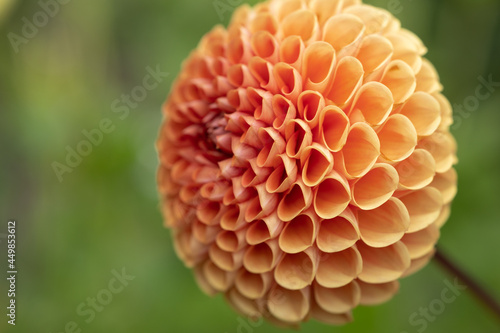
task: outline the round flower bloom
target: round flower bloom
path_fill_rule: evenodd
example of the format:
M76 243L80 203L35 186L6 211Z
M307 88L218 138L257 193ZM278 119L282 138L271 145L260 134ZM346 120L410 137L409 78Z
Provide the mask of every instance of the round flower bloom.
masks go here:
M236 11L227 30L219 26L207 34L185 62L163 109L165 117L157 144L161 163L158 174L158 183L166 226L172 229L176 253L193 271L199 286L208 294L224 293L228 302L240 313L253 317L263 316L276 324L295 325L311 318L330 324L342 324L352 320L352 309L360 305L375 305L389 300L398 290L400 278L416 272L432 258L440 229L449 216L451 202L456 192L456 144L449 131L452 120L450 104L440 92L442 87L434 67L423 56L427 50L417 36L400 27L400 22L387 11L363 4L358 0L271 0L251 8L245 4Z

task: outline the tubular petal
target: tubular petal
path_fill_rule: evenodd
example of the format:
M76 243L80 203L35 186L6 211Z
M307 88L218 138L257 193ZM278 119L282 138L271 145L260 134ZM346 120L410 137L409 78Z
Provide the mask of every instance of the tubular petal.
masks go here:
M437 189L441 192L443 199L443 204L448 204L452 201L455 196L457 192L457 174L455 168L450 168L449 170L443 173L437 173L434 179L430 185L431 186Z
M279 249L278 244L276 240L270 240L263 243L258 244L248 247L244 255L243 260L243 264L246 269L250 272L258 274L259 273L265 273L269 271L274 268L278 261L281 256Z
M272 277L270 273L262 274L255 274L243 269L236 275L235 285L239 292L245 297L252 299L257 299L263 297L269 289L272 281Z
M362 271L359 275L359 279L368 283L386 283L398 279L410 265L411 262L409 252L403 243L399 241L389 246L381 248L374 248L358 242L357 246L362 258L363 266Z
M301 322L307 315L310 309L310 292L308 288L300 290L291 290L275 285L271 289L267 303L270 313L278 319L290 323Z
M318 305L327 312L337 314L341 314L349 311L358 305L360 301L361 295L360 287L356 281L352 281L352 282L342 287L336 288L326 288L316 283L313 286L314 297Z
M350 118L355 119L360 118L359 113L365 121L372 125L380 125L387 119L393 108L394 100L391 91L384 85L378 82L367 82L358 91L354 99L354 102L350 112Z
M291 290L299 290L304 288L311 284L314 279L318 267L319 257L317 251L313 248L309 248L306 250L295 254L285 253L278 264L274 272L274 276L278 284L284 288Z
M316 17L313 12L303 9L304 10L299 10L289 15L285 18L281 24L282 33L284 37L295 35L300 36L303 41L308 42L312 40L316 39L319 32L319 28Z
M286 98L295 103L298 97L302 90L302 79L299 72L295 68L288 64L282 62L278 62L274 67L273 71L279 92Z
M291 158L295 158L300 159L304 151L307 146L311 145L312 141L312 135L310 127L301 119L293 119L285 126L286 150L286 154Z
M298 98L297 107L299 115L304 119L311 129L317 126L319 119L321 110L325 107L325 101L321 93L316 91L308 90L301 93Z
M366 283L360 280L357 280L359 286L361 290L361 294L360 305L377 305L385 302L391 298L396 294L399 289L399 282L395 281L379 284Z
M435 173L435 163L431 154L427 151L423 149L417 149L406 159L402 161L395 167L398 172L400 185L403 189L417 190L429 185L433 180Z
M225 291L230 288L233 282L235 275L234 273L225 271L221 269L208 259L203 266L203 272L206 279L212 288L218 291Z
M436 243L439 237L440 233L438 228L435 224L431 224L426 228L416 232L407 234L402 238L402 242L406 245L410 254L411 260L416 259L421 257L429 253L433 250Z
M356 57L362 64L365 73L370 74L375 72L384 67L389 61L393 53L393 49L392 45L389 40L382 36L376 35L370 35L363 38L363 39Z
M327 20L323 28L323 40L332 45L337 52L358 40L363 34L365 26L362 20L356 16L351 14L340 14L331 17Z
M400 114L396 114L389 117L385 123L378 129L378 137L380 141L380 150L382 155L389 160L395 162L404 160L412 154L417 144L418 139L416 130L410 120L406 117Z
M365 175L357 180L351 185L352 197L351 203L363 210L369 210L377 208L383 204L393 195L397 188L399 179L398 174L395 168L388 164L379 163L381 164L375 164L371 170Z
M301 157L302 171L302 180L306 186L313 187L319 184L327 175L332 170L334 162L332 153L324 147L318 143L314 142L312 145L305 148Z
M435 188L431 187L427 187L420 190L412 192L400 198L400 199L405 205L410 215L410 223L408 232L415 232L423 229L434 222L438 217L441 211L443 204L443 199L441 193Z
M324 92L327 87L336 64L336 57L334 48L326 42L318 41L309 45L305 50L302 69L302 75L304 82L304 88L310 90L314 90L320 93Z
M330 219L335 217L342 213L348 205L351 199L351 195L348 182L345 178L336 171L332 170L321 182L314 190L314 208L318 216L325 219Z
M346 142L349 129L349 119L341 109L332 105L328 105L319 112L319 124L321 140L324 145L332 152L337 152L342 149Z
M359 87L362 84L364 72L362 63L357 59L351 56L347 56L341 59L340 59L336 69L334 78L331 86L326 94L326 98L332 101L336 106L342 107L350 102Z
M354 215L349 211L347 210L339 216L329 219L321 220L316 242L316 244L320 250L326 253L330 253L342 251L354 245L360 239L360 232L358 227L358 223Z
M421 92L415 92L405 103L399 113L408 117L413 124L419 136L427 136L432 134L438 127L441 122L440 109L440 105L436 99L427 93Z
M362 271L363 264L361 256L358 250L353 246L341 252L322 254L316 276L316 282L320 285L327 288L338 288L346 285L355 279Z
M281 250L287 253L295 254L303 251L313 244L318 230L318 221L313 220L313 214L301 214L286 224L286 225L279 237L279 243Z
M290 65L300 72L301 72L302 68L302 60L305 47L303 41L298 35L292 35L285 38L282 42L279 49L280 61L284 62Z
M412 69L409 65L404 62L400 60L392 60L388 65L386 69L381 82L389 88L392 92L395 104L401 103L405 101L412 95L415 90L416 86L416 79Z
M408 211L402 202L396 198L392 198L381 206L375 209L366 211L362 210L358 210L358 221L361 238L365 244L375 248L386 247L395 243L400 240L408 229L410 218Z
M288 192L284 196L280 203L279 203L277 212L280 219L284 221L290 221L310 206L312 202L313 196L311 189L303 183L302 179L299 177L296 182Z
M339 157L341 158L341 163L335 165L341 165L347 176L351 178L359 178L368 172L375 163L380 155L380 142L376 133L370 126L364 123L356 123L351 126L346 143Z

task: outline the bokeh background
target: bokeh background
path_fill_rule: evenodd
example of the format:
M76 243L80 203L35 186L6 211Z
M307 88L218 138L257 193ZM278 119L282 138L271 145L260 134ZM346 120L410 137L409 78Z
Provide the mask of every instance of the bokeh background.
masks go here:
M161 119L160 108L180 67L181 62L196 45L201 36L216 24L227 24L231 11L218 12L213 4L231 6L244 0L156 0L134 1L108 0L62 1L56 14L27 39L14 48L8 34L21 35L26 18L30 21L43 8L38 1L0 0L0 145L1 149L0 198L0 310L0 332L65 332L67 323L72 322L83 332L284 332L267 323L249 329L219 296L210 299L197 288L191 273L175 256L168 230L164 229L158 205L155 178L157 159L154 144ZM496 298L500 298L500 272L498 254L500 250L500 86L472 111L459 115L453 130L459 144L459 193L454 203L452 216L443 229L440 245L456 262L480 281ZM500 82L500 2L496 0L365 0L371 4L393 10L404 26L420 36L429 49L428 57L439 71L446 95L452 103L459 105L475 93L479 76ZM445 279L454 280L434 262L415 275L402 280L400 293L389 302L377 307L362 307L354 310L355 322L335 329L314 321L302 326L302 332L417 332L422 326L411 326L410 315L440 298ZM500 323L466 291L425 327L425 332L499 332ZM6 226L8 219L17 219L17 326L6 324ZM84 137L82 131L96 129L104 118L109 118L114 127L71 172L64 173L60 182L53 169L53 162L65 163L67 145L74 149ZM76 314L77 307L108 287L113 271L123 269L135 278L87 323L90 316ZM142 84L148 67L170 73L122 120L112 107L113 102Z

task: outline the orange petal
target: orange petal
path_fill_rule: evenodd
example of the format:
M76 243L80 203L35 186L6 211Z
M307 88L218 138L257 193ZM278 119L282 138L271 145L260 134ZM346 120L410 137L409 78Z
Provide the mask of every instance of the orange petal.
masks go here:
M331 87L326 91L328 91L325 95L327 99L331 100L336 106L342 107L350 102L354 96L354 95L363 82L363 78L364 72L362 63L357 59L351 56L347 56L339 60Z
M416 79L412 69L410 66L401 60L392 60L388 65L383 75L381 83L387 86L392 92L395 104L403 103L405 101L414 93L416 86Z
M393 244L401 239L407 230L410 222L410 216L404 204L398 198L392 198L381 206L373 210L366 211L360 210L358 212L358 221L361 238L367 245L378 248L388 246Z
M254 53L258 56L269 62L274 63L278 62L279 54L279 45L274 36L270 32L266 31L257 31L252 35L251 40L251 46Z
M300 116L304 119L311 129L317 126L319 120L320 112L325 106L325 101L321 93L316 91L308 90L303 92L299 95L297 108Z
M283 36L285 37L293 35L297 35L301 37L306 43L313 40L316 40L319 33L319 26L315 14L309 10L303 9L294 12L284 18L283 22L281 24L281 28Z
M380 155L380 142L376 133L367 123L355 123L350 128L346 143L342 151L338 155L339 159L335 166L339 166L340 170L345 173L348 178L359 178L368 172L375 163Z
M299 119L293 119L285 126L286 150L286 154L291 158L295 158L300 159L306 147L312 144L312 133L310 128L303 120Z
M318 231L319 223L314 213L312 214L302 214L296 217L286 224L286 225L279 237L279 241L280 249L287 253L295 254L304 251L313 244Z
M379 207L389 199L397 189L399 178L395 168L388 164L382 163L378 164L375 164L371 170L365 175L356 181L351 185L352 197L351 203L363 210L369 210Z
M384 85L378 82L369 82L361 86L356 95L349 115L352 120L363 120L372 125L380 125L387 119L393 108L394 100L391 91Z
M321 182L314 190L314 208L316 212L321 218L328 219L334 218L343 212L348 205L351 199L351 195L348 182L343 176L336 171L332 170Z
M297 165L296 160L292 159L285 154L280 154L279 157L280 159L275 167L274 171L268 176L266 183L266 190L270 193L279 193L287 191L295 182L297 178Z
M421 257L433 251L435 244L436 244L440 234L438 227L434 223L425 228L416 232L407 234L402 238L402 242L406 245L410 254L411 259L416 259Z
M228 79L230 83L236 87L241 87L239 88L248 87L259 87L259 82L254 78L250 72L249 68L245 65L241 64L235 64L229 68L228 73ZM234 101L234 95L232 95L232 99L229 101ZM231 105L235 106L232 102Z
M363 268L361 273L359 275L359 279L368 283L383 283L390 282L399 278L410 265L411 260L408 250L402 242L397 242L387 247L379 248L374 248L358 242L358 249L361 255Z
M362 269L362 259L358 250L354 247L351 247L343 251L334 253L322 254L318 269L316 275L316 282L322 286L328 288L338 288L347 285L359 275Z
M331 45L322 41L318 41L309 45L305 50L302 69L302 75L304 82L304 89L313 90L319 93L324 92L327 87L336 64L336 58L335 51Z
M393 53L393 47L389 40L382 36L378 35L370 35L363 38L356 57L362 64L365 74L370 74L378 71L385 67L390 60Z
M395 167L398 172L400 185L403 189L408 189L415 190L423 188L431 183L435 174L435 163L431 154L427 151L423 149L417 149L406 159L402 161Z
M321 141L330 151L337 152L342 149L346 142L349 129L349 120L344 111L336 106L328 105L319 112L319 125Z
M447 172L455 162L456 143L453 137L449 133L435 132L430 137L426 137L419 141L418 147L425 149L431 153L436 163L436 171L440 173Z
M236 312L247 317L250 320L255 321L262 317L262 311L258 304L255 300L250 299L241 294L236 288L232 288L225 293L225 298L227 302L231 305Z
M270 215L265 217L261 220L255 221L251 224L247 231L246 236L246 240L248 244L253 245L261 243L269 240L276 237L280 234L282 230L284 225L283 221L280 221L278 217L276 212Z
M271 63L267 61L260 57L255 56L250 59L248 63L249 69L251 73L259 83L261 88L273 93L278 93L278 86L273 74L273 67Z
M427 254L419 258L413 259L412 259L410 267L406 270L402 277L405 277L413 274L421 269L428 264L428 263L433 257L435 253L434 249Z
M292 103L296 103L298 97L302 90L302 79L299 72L295 68L288 64L282 62L278 62L274 67L273 71L278 90L285 98L289 99Z
M321 221L316 241L316 244L321 251L328 253L330 253L342 251L354 245L360 239L360 233L356 218L348 208L342 214L331 219L326 219Z
M292 35L285 38L281 43L279 51L280 61L284 62L290 65L300 72L301 72L302 68L302 60L304 52L305 47L303 41L300 37L296 35Z
M312 187L318 185L326 176L332 170L334 162L332 153L320 144L313 142L312 145L305 148L301 157L302 173L302 179L305 185Z
M281 286L290 290L299 290L304 288L311 284L314 279L318 267L319 257L317 252L318 251L311 247L306 250L305 251L293 254L289 253L285 253L275 269L274 274L277 283Z
M259 273L265 273L271 271L276 265L281 256L281 252L279 248L277 240L270 240L263 243L258 244L248 247L244 255L243 260L243 264L246 269L250 272L258 274Z
M415 92L405 103L399 112L409 118L413 124L419 136L427 136L432 134L438 127L441 122L440 109L440 105L436 99L427 93L421 92Z
M385 123L378 129L378 135L380 142L380 150L382 155L387 159L391 161L402 161L412 154L417 144L417 133L411 121L406 117L400 114L396 114L389 117Z
M272 280L272 276L270 273L260 274L255 274L248 271L243 268L236 277L235 281L235 285L239 292L245 297L252 299L257 299L262 297L266 294L269 289L271 285Z
M246 250L241 250L237 252L230 252L222 250L215 242L209 249L209 256L213 263L220 268L228 272L237 270L242 266L243 256Z
M260 219L271 214L275 210L278 203L279 198L276 193L269 193L265 188L265 184L260 184L255 186L258 196L250 200L248 206L246 207L245 218L246 221L249 222Z
M455 168L450 168L449 170L443 173L437 173L434 178L434 179L430 185L431 186L437 189L441 192L443 199L443 204L447 204L451 203L457 192L457 174Z
M238 251L247 245L245 241L247 231L246 227L236 231L222 230L217 236L215 241L218 247L222 250L228 252L236 252Z
M225 291L230 288L233 283L235 276L235 272L228 272L220 268L211 261L207 260L203 266L202 271L209 285L214 289L220 292Z
M419 72L416 74L417 82L416 91L421 91L429 93L433 93L441 91L442 87L439 81L439 77L433 65L427 59L423 58L422 61L422 65Z
M309 289L297 290L290 290L276 285L271 288L269 294L269 298L267 302L267 305L271 314L280 320L293 323L302 321L307 315L310 309L310 295Z
M313 286L314 298L319 306L329 313L340 314L350 311L359 304L361 296L361 290L356 281L352 281L352 282L342 287L336 288L326 288L316 283Z
M344 48L353 44L361 38L365 29L365 25L361 19L354 15L342 13L331 17L326 22L323 28L323 40L331 44L337 52Z
M443 199L441 193L436 189L432 187L427 187L420 190L412 192L400 198L407 208L410 215L410 223L408 232L415 232L424 229L435 221L439 217L443 203Z
M326 311L317 304L314 301L311 308L311 317L321 322L329 325L333 325L337 326L346 324L353 321L352 313L350 312L345 313L341 314L336 314L330 313Z
M277 33L278 27L278 23L275 18L271 13L259 13L250 23L250 30L252 33L256 33L260 31L264 31L268 32L273 35Z
M298 177L296 182L293 186L283 197L280 203L279 203L277 212L280 219L284 221L290 221L297 216L311 205L313 197L312 193L311 188L305 185L300 177Z
M275 118L272 124L274 128L278 131L283 135L285 132L285 128L286 124L296 117L296 109L293 103L288 99L283 96L278 94L273 96L272 105L275 117Z
M265 128L259 128L258 134L263 146L257 157L257 165L260 167L272 167L276 166L279 162L278 155L285 152L286 145L285 141L281 135L278 131L271 127L267 127Z
M367 306L377 305L385 302L392 298L399 290L399 281L392 281L385 283L377 284L367 283L360 280L357 280L359 286L361 290L361 295L360 304Z

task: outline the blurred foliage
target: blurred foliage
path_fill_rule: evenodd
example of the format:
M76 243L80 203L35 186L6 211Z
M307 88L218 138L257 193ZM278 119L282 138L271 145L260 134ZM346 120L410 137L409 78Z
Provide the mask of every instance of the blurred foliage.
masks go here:
M230 13L225 11L222 23L211 0L164 1L160 0L136 1L101 0L67 1L16 53L8 37L9 32L21 35L25 18L31 20L41 9L39 1L0 1L0 67L0 128L2 160L0 179L1 233L5 233L8 218L18 220L18 315L15 329L7 325L3 311L0 332L63 332L67 322L75 321L84 332L243 332L238 317L219 296L213 299L204 295L197 287L191 273L175 256L168 231L162 225L155 184L157 160L154 144L161 119L160 108L183 60L207 31L216 24L227 24ZM500 92L496 91L454 129L459 147L459 190L450 220L442 230L441 247L490 290L493 296L500 298L498 258L500 226L500 153ZM467 96L474 95L479 76L500 81L500 3L496 0L399 0L402 10L396 15L406 27L420 36L429 49L428 57L439 71L446 95L453 104L461 104ZM409 322L410 315L440 296L444 279L452 279L433 263L417 274L402 281L400 293L391 301L381 306L356 308L354 323L336 329L314 322L303 325L303 332L418 332ZM425 332L498 332L498 323L469 293L464 293L428 326ZM115 127L71 173L65 173L60 183L52 168L53 161L64 163L67 145L73 148L84 138L82 131L96 129L103 118L109 118ZM108 286L113 270L123 268L136 278L88 323L75 312L78 305ZM171 74L122 120L112 109L112 103L141 83L150 66ZM5 310L7 286L3 278L0 283L0 306ZM264 333L278 331L266 323L251 330ZM387 8L389 0L365 0L371 4ZM0 270L5 271L5 256L1 254ZM0 245L2 253L6 253L4 240Z

